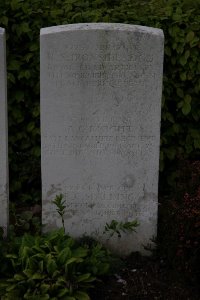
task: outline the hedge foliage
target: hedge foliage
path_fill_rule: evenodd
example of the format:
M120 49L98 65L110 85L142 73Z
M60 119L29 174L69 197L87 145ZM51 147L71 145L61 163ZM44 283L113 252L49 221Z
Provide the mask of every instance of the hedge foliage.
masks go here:
M30 0L5 0L0 2L0 26L6 28L7 36L8 99L9 117L9 155L10 159L11 199L16 200L34 202L40 199L40 142L39 79L39 32L42 27L64 24L92 22L108 22L138 24L160 28L164 29L165 41L164 84L162 110L162 125L160 165L164 175L179 157L197 157L200 152L200 104L199 100L200 84L200 0L168 0L135 1L131 0Z

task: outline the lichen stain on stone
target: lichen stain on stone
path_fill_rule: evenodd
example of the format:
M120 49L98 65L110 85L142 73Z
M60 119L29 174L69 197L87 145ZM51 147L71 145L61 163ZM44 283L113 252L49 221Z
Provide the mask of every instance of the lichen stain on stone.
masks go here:
M57 229L61 228L57 226L56 221L53 222L44 224L44 230L42 231L46 232Z
M64 219L68 220L66 219L71 219L75 214L76 216L77 210L74 210L70 209L72 210L67 210L67 211L64 216Z
M139 197L138 201L139 203L143 201L145 202L149 202L147 201L151 200L151 203L153 199L153 202L157 202L157 196L156 194L151 192L147 192L146 188L145 187L145 183L143 186L143 195L140 197Z
M7 201L8 199L8 194L7 196L8 190L8 185L6 184L4 185L0 185L0 198L1 196L3 201Z
M42 213L44 217L49 218L54 218L58 215L57 212L53 211L46 210L45 212L43 209Z
M125 187L129 188L133 187L134 183L135 183L135 179L134 175L130 174L128 175L126 175L123 179L122 185Z
M47 197L49 197L53 195L58 194L62 191L61 184L56 184L58 185L51 184L51 188L47 193Z
M50 201L48 199L44 199L43 201L43 205L49 204Z

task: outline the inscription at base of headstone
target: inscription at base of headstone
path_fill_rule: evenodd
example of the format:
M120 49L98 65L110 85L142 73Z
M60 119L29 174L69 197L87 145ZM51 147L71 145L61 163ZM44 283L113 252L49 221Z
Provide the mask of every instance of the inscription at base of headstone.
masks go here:
M94 23L69 25L45 28L41 30L41 131L42 161L42 221L47 231L52 229L61 227L61 222L55 206L52 202L58 194L62 193L66 202L65 224L66 232L75 237L86 235L92 236L101 241L120 254L125 255L133 251L138 251L145 253L143 246L151 243L151 238L156 236L157 228L159 150L160 132L161 104L163 52L164 39L162 30L146 27L122 24L115 24ZM103 235L105 225L113 220L120 222L127 222L136 220L140 223L136 233L124 233L119 240L116 236L108 240L108 235Z
M2 227L5 235L7 234L8 218L8 160L7 139L7 109L6 74L6 69L5 40L5 29L0 28L0 227Z

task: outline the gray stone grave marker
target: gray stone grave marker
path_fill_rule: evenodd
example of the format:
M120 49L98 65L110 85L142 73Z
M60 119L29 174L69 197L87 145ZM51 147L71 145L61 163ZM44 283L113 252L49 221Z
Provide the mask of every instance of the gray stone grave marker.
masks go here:
M7 99L6 76L6 69L5 38L5 29L0 28L0 225L4 230L4 234L7 235L8 217L8 160L7 139Z
M90 235L105 243L115 251L121 254L127 254L134 250L144 253L143 245L150 243L150 239L156 235L157 226L159 150L160 132L161 104L163 53L164 40L162 30L146 27L122 24L115 24L94 23L69 25L45 28L41 30L41 131L42 161L42 196L43 202L42 219L47 231L53 228L61 227L61 221L52 202L58 194L62 193L66 202L65 225L66 231L75 237ZM108 240L108 236L102 234L105 225L113 220L127 222L136 219L140 224L136 233L122 234L121 238L114 237Z

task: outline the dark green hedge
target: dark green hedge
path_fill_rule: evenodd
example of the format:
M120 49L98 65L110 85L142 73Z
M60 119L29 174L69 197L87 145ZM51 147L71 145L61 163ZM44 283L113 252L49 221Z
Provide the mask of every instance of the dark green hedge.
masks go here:
M200 85L200 0L173 1L157 0L152 1L132 0L44 0L5 0L0 2L0 26L6 28L7 34L8 99L9 117L9 146L10 168L10 183L11 199L13 200L34 202L40 200L40 156L39 101L39 32L41 27L63 24L91 22L111 22L137 24L162 28L165 34L164 89L163 93L162 116L161 159L162 178L166 178L166 174L178 159L187 157L194 158L200 154L200 103L199 99Z

